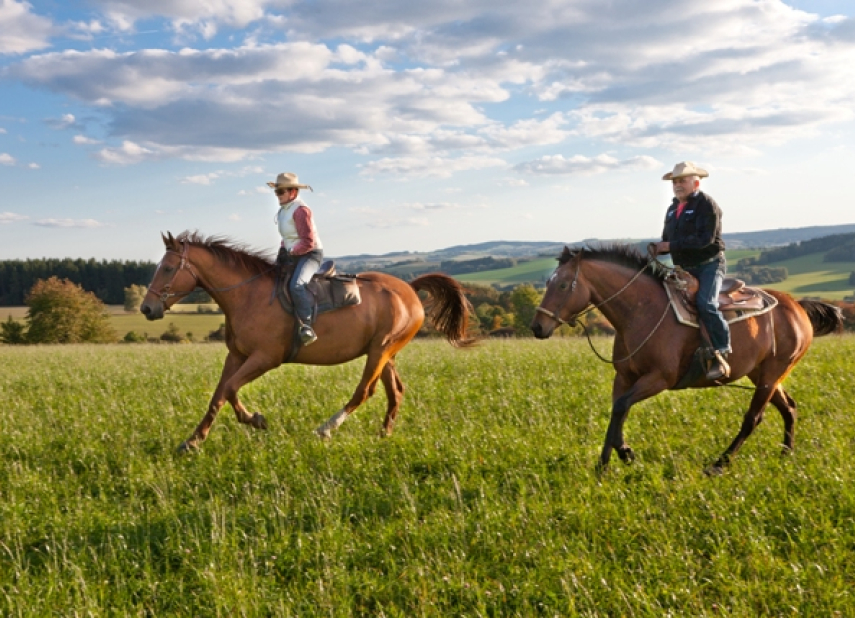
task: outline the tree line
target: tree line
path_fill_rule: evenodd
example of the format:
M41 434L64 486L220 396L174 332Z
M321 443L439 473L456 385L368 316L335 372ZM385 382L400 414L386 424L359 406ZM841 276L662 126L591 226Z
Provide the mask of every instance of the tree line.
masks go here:
M88 260L67 258L63 259L43 259L9 260L0 261L0 306L24 306L27 295L38 281L46 280L52 277L73 283L92 293L105 304L116 305L124 304L125 288L134 285L148 285L155 271L156 264L149 261Z

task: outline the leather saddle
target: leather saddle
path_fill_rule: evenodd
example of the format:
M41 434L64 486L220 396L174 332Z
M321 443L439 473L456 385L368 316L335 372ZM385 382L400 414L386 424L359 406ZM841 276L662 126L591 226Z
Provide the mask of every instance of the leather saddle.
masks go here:
M766 313L778 305L777 299L763 290L746 286L744 281L734 278L725 278L718 298L719 308L727 322L731 323ZM678 266L665 277L664 286L679 321L684 324L698 327L696 296L699 286L697 278Z
M361 304L361 296L356 280L356 275L340 274L336 272L334 260L325 260L307 286L316 301L313 310L312 323L319 314L345 307ZM284 310L288 313L293 315L294 311L288 285L293 274L293 265L289 264L281 270L276 290L276 295Z

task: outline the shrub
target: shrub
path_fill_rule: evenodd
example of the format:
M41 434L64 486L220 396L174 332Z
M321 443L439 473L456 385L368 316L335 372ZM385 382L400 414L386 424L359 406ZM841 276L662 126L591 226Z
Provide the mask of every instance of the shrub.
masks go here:
M170 323L168 329L160 336L160 340L165 342L178 343L186 340L185 336L180 333L178 326L174 323Z
M128 331L121 341L128 343L140 343L146 341L146 334L140 334L134 331Z
M62 281L55 276L45 280L38 280L27 296L26 303L29 308L27 318L28 326L26 338L29 343L68 343L91 342L113 342L117 340L117 334L111 326L103 304L93 293L84 291L81 287L66 279Z
M226 328L224 323L216 330L210 331L207 338L210 341L225 341L226 337Z
M0 341L7 344L22 344L26 343L26 328L24 324L16 320L9 314L8 320L0 324Z

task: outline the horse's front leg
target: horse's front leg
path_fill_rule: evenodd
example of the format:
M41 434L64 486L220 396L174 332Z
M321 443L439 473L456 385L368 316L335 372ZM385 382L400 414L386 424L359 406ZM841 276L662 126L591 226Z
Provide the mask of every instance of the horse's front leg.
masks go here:
M180 445L179 452L185 452L199 447L206 438L218 413L227 400L235 411L236 417L239 422L261 429L267 429L266 419L260 413L250 414L239 400L238 393L240 388L278 365L276 361L259 354L252 355L248 358L230 351L225 361L219 382L211 399L206 413L189 439Z
M613 450L617 450L619 458L625 463L631 463L635 457L634 453L630 446L625 443L623 433L623 426L632 405L655 395L667 388L667 384L660 374L647 374L630 385L629 379L618 373L613 384L611 418L606 434L605 441L597 467L599 471L603 471L607 468Z

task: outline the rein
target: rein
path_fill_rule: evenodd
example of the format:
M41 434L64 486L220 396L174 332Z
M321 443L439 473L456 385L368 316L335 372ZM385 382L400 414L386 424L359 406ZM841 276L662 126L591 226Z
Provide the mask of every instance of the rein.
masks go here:
M581 252L578 257L576 271L570 286L570 292L555 312L537 306L536 311L544 314L560 324L572 326L578 323L582 326L590 347L595 354L601 361L611 364L615 364L629 360L648 342L662 324L670 308L670 303L666 303L665 309L658 322L644 340L628 355L618 360L610 360L604 357L595 349L587 328L583 323L579 322L579 318L603 306L625 291L631 284L635 282L654 261L661 266L666 266L654 258L650 258L645 266L640 270L621 288L606 299L595 305L590 306L570 318L569 322L559 318L560 309L569 299L576 287L579 275L582 257Z
M189 244L186 240L183 243L183 251L180 253L172 249L167 249L165 253L173 253L180 256L181 260L179 265L172 277L160 290L156 290L152 287L148 287L148 292L155 294L162 302L169 298L177 296L186 296L192 293L195 289L200 288L208 293L215 292L227 292L247 284L259 278L275 269L275 265L245 280L230 286L219 288L210 288L199 284L200 279L188 258ZM193 277L195 282L193 289L185 292L171 292L170 290L175 279L181 270L188 270Z

